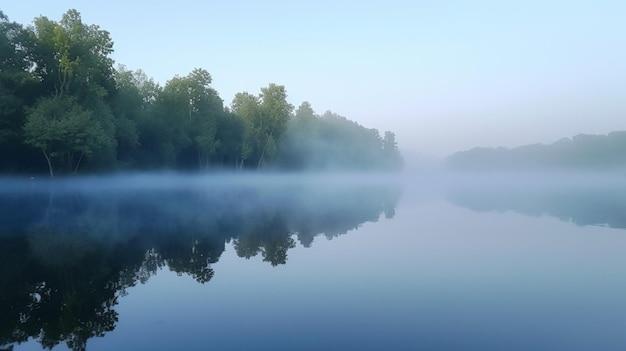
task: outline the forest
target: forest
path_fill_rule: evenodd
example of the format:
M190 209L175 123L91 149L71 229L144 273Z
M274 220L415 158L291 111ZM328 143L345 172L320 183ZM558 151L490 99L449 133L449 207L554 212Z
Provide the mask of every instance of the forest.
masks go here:
M367 128L330 111L319 116L306 101L296 108L287 101L287 92L284 86L270 83L257 94L242 92L236 94L230 106L226 106L216 90L211 87L212 77L206 69L197 68L183 76L176 75L162 86L141 70L131 71L112 59L113 41L108 32L98 26L83 23L79 12L73 9L67 11L58 22L43 16L36 18L27 26L12 21L0 10L0 174L64 174L146 170L272 169L283 170L376 170L394 171L402 168L403 161L393 132Z
M626 155L622 152L626 147L626 131L615 131L605 135L594 135L580 134L570 138L564 138L549 145L539 144L526 145L510 149L502 147L498 148L477 148L452 154L446 160L448 168L456 170L479 171L503 171L536 170L604 171L621 171L626 170Z

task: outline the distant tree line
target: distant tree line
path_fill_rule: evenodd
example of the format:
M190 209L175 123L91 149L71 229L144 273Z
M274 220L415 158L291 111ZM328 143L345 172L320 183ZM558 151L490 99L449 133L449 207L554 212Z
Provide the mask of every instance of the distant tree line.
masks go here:
M506 148L476 148L466 151L458 152L449 156L446 161L449 168L457 170L470 170L474 171L491 170L501 171L514 170L588 170L592 171L615 170L626 170L626 131L616 131L605 135L590 135L582 134L569 138L564 138L554 143L548 145L540 144L526 145L510 149Z
M285 86L270 84L255 95L245 92L236 94L230 107L226 107L216 91L211 86L212 78L208 71L197 68L185 76L175 76L162 87L141 70L131 71L120 65L115 67L112 59L113 43L108 32L98 26L84 24L78 11L69 9L58 22L43 16L34 19L32 25L26 26L11 21L0 11L0 173L32 173L47 172L51 175L73 173L86 169L92 172L116 169L174 169L195 170L211 168L252 169L273 167L284 169L338 168L343 169L397 169L403 166L393 132L378 133L330 112L320 116L315 114L308 102L303 103L294 114L294 107L287 102Z

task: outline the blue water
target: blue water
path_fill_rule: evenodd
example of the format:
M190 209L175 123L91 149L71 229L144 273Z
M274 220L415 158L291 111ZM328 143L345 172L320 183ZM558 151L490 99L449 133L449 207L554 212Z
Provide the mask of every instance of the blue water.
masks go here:
M396 187L375 187L371 184L313 185L307 182L278 186L269 194L248 183L245 194L230 197L226 210L213 197L227 198L231 188L206 192L206 184L162 193L152 188L135 194L126 187L121 196L111 190L79 195L56 190L52 209L39 210L12 226L4 226L2 240L17 247L20 238L26 237L29 259L18 268L5 258L2 276L14 285L3 301L21 301L17 296L29 290L16 283L29 280L27 266L37 259L52 268L45 276L62 292L88 301L90 296L115 297L111 309L117 312L112 329L90 337L73 349L102 350L208 350L625 350L626 344L626 233L617 220L625 210L620 197L610 198L597 189L526 192L523 200L500 189L496 192L439 191L416 186L405 187L400 196ZM45 314L32 312L41 322L2 319L2 337L25 326L45 329L46 322L63 318L83 328L70 329L77 335L93 324L94 315L69 298L60 309ZM31 331L31 338L19 344L13 339L14 350L42 350L42 335ZM121 278L125 283L108 295L97 293L103 282ZM58 338L54 350L67 350L68 332ZM167 206L154 209L154 193L166 200ZM595 198L587 208L570 203ZM260 250L249 258L239 256L259 246ZM594 225L588 224L584 213L593 213ZM314 232L313 240L301 234L308 228ZM208 281L201 282L208 267L212 272ZM247 251L241 249L243 242L254 242ZM73 260L84 260L80 270ZM45 309L45 296L38 308Z

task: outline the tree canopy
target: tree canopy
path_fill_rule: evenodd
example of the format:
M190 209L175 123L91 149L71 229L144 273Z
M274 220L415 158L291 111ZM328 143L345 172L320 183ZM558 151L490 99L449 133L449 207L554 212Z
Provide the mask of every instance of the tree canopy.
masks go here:
M211 73L202 68L196 68L184 76L176 75L161 86L141 70L132 71L112 60L113 41L108 32L97 25L84 23L79 12L71 8L58 22L44 16L36 17L28 27L12 21L0 11L0 173L36 173L63 174L121 169L170 169L201 170L214 168L237 169L362 169L395 170L402 166L402 161L393 132L385 132L383 138L376 129L369 129L331 112L317 116L309 103L304 102L296 112L289 101L285 86L272 83L260 88L260 93L239 92L227 107L213 86Z

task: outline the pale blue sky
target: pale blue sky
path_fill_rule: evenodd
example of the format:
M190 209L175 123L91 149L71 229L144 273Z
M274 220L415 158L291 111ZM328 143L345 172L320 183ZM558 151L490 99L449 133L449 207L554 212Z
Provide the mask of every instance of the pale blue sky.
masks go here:
M357 1L321 0L304 3L277 0L205 2L193 0L157 1L95 2L63 0L24 2L8 2L0 7L10 19L25 24L41 14L57 21L67 9L77 8L86 24L97 24L110 32L115 44L114 60L132 69L140 68L163 84L175 74L185 75L195 67L205 68L212 74L215 88L228 106L237 91L257 92L271 82L285 85L294 106L307 99L318 113L331 110L369 127L395 131L401 147L425 154L441 155L475 146L510 146L538 142L548 142L580 133L598 134L626 128L626 1Z

